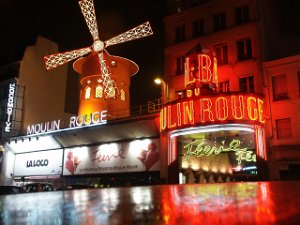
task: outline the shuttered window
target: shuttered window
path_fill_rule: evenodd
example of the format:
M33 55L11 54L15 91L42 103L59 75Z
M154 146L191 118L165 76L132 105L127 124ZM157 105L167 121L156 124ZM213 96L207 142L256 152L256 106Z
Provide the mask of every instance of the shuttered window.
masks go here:
M291 120L290 118L286 118L284 119L280 119L276 120L277 137L279 139L287 139L292 138L292 133Z

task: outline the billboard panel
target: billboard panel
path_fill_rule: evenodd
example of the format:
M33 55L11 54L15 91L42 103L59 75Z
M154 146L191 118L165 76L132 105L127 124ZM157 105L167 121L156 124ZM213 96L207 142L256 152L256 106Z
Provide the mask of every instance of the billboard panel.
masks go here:
M59 150L55 150L35 152L30 153L18 154L16 155L14 171L14 176L23 176L46 175L60 175L62 171L62 165L63 151L64 150L60 149Z
M63 175L90 174L133 172L152 171L159 171L159 153L160 155L159 146L159 139L145 139L143 140L136 140L131 142L103 144L96 146L69 148L65 149L63 168Z

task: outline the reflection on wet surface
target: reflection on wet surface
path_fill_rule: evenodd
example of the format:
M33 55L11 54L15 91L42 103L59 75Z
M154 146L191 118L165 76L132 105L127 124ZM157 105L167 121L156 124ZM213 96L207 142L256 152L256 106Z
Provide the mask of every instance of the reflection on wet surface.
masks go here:
M300 219L300 182L254 182L252 183L234 183L179 185L148 186L121 188L77 190L33 193L0 196L0 203L1 213L0 224L53 224L57 225L64 224L86 224L90 225L97 224L182 224L186 225L207 224L299 224Z

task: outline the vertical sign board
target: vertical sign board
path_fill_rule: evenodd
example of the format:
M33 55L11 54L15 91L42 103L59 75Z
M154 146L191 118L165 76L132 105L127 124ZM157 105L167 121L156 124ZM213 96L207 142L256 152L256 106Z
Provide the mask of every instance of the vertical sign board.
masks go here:
M2 170L2 168L3 156L3 152L0 148L0 175Z
M9 83L8 87L7 98L7 102L5 105L4 119L4 123L3 134L5 135L9 135L13 130L13 122L14 110L15 100L16 86L17 86L15 81L13 81Z
M15 159L14 176L24 176L47 175L60 175L62 172L62 166L63 150L61 149L57 149L59 150L54 150L35 152L21 154L17 154Z

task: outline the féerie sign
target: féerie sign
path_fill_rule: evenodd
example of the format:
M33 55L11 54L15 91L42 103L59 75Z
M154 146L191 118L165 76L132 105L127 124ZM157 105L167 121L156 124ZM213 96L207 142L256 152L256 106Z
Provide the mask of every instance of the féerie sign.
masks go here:
M254 152L246 147L242 147L241 145L241 141L237 139L233 139L229 144L228 147L225 147L225 141L224 139L218 147L216 144L212 145L208 143L205 142L205 140L201 139L189 143L185 145L184 144L184 148L188 150L187 151L184 155L185 158L188 162L190 159L190 157L196 157L209 156L213 154L218 154L226 152L235 152L236 157L236 161L240 164L244 161L251 162L256 162L256 156Z

